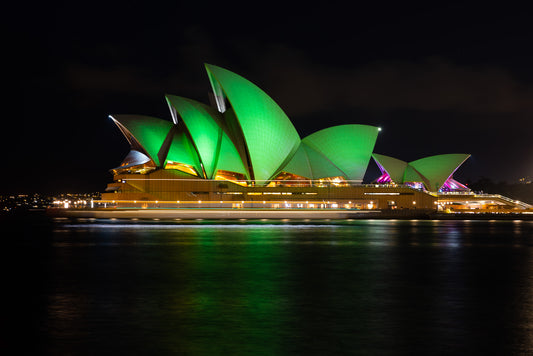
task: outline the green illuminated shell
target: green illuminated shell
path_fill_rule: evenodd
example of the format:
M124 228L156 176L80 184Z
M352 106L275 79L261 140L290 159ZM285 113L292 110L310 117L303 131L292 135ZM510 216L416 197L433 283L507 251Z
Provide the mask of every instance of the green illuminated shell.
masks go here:
M171 134L171 142L166 156L165 165L169 161L186 164L192 166L196 170L198 177L203 177L203 172L201 164L197 153L192 142L186 133L182 125L181 130L176 127Z
M244 167L242 160L233 143L225 133L223 133L221 140L220 150L216 170L222 170L240 173L247 177L249 179L248 173Z
M422 182L427 188L429 184L430 184L428 179L422 175L416 169L409 165L405 168L404 174L401 183L418 182Z
M132 145L131 138L127 135L130 134L159 168L162 162L160 162L159 155L161 147L173 125L171 122L160 119L154 117L138 115L113 115L111 117L127 137ZM127 130L125 133L123 129Z
M440 155L437 155L424 158L410 162L409 165L411 166L427 179L426 188L429 190L437 190L445 183L448 178L452 176L459 166L471 156L468 154L444 154Z
M212 179L218 169L246 174L242 161L235 147L220 125L223 119L221 114L211 107L193 100L176 96L168 95L166 97L170 106L174 108L184 122L189 132L203 165L207 178Z
M302 142L290 162L281 170L283 171L305 177L311 179L318 179L322 178L344 176L344 173L329 160L329 159L319 152Z
M219 142L221 138L222 130L216 122L213 116L219 114L214 109L198 102L177 96L167 95L166 98L168 103L173 107L183 120L189 132L193 142L199 155L205 171L207 178L212 178L215 172L216 162L219 150Z
M322 130L314 133L304 138L302 142L323 155L335 166L342 172L344 177L350 180L358 181L362 181L366 171L377 137L379 129L376 127L365 125L341 125L328 128Z
M404 161L391 157L374 153L373 152L372 156L376 161L380 165L384 168L391 178L394 183L400 184L404 182L403 177L404 179L404 173L407 167L408 163Z
M307 153L304 147L301 143L299 147L295 153L292 158L288 163L282 170L283 171L311 179L314 179Z
M284 162L296 152L300 142L299 136L289 119L280 107L265 93L254 84L242 77L225 69L212 65L206 64L206 68L217 99L219 110L225 110L222 101L222 91L235 113L236 123L228 122L228 127L232 128L232 136L242 135L251 168L251 177L256 180L267 181L277 173ZM241 149L241 156L244 162L246 157L242 157L244 153Z

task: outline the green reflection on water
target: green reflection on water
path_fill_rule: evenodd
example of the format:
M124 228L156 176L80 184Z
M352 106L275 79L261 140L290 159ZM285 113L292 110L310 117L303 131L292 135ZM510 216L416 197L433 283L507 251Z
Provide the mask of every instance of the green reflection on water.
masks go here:
M179 335L186 351L195 354L210 354L233 353L237 350L241 353L252 353L260 349L263 354L280 354L280 333L284 332L288 313L286 276L288 272L285 263L288 251L282 244L276 243L276 238L271 231L259 229L236 229L231 231L231 244L226 243L228 237L213 228L194 229L191 236L198 242L191 247L189 256L190 270L183 272L188 274L190 284L184 286L178 302L188 305L182 317L184 335Z

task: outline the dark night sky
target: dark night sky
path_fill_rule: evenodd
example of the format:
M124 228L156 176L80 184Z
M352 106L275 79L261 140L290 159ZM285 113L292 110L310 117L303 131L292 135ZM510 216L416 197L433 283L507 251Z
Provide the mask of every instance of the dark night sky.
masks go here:
M302 137L327 126L354 123L382 126L374 152L409 161L439 153L472 153L471 157L454 176L461 181L476 180L482 176L511 182L522 176L533 175L533 61L531 11L525 8L452 5L432 6L387 5L383 2L347 8L342 3L322 2L312 6L295 7L273 2L250 2L245 6L231 6L226 2L182 4L178 2L68 2L23 2L8 12L3 52L8 61L5 84L9 91L2 144L6 160L0 193L35 192L79 192L102 191L111 179L108 169L117 166L128 151L128 144L108 118L108 114L141 114L171 119L163 95L168 93L208 102L209 83L203 66L204 62L222 66L251 80L271 96L287 113ZM366 178L375 178L376 168L372 161Z

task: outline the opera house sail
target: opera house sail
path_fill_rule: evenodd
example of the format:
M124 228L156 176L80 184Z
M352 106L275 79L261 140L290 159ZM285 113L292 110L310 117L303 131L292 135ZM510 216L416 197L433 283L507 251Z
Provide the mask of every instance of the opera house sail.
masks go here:
M453 173L471 156L468 154L444 154L427 157L407 163L398 159L374 153L372 156L380 169L382 174L376 181L380 183L387 183L404 184L412 186L416 188L423 188L428 190L441 191L448 191L469 190L466 186L453 179Z

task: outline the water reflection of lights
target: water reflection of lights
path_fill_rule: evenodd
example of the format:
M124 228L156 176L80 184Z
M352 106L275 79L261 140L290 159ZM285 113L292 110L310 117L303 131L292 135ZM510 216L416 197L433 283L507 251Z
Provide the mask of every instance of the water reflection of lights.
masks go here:
M154 230L175 230L216 228L217 229L262 229L270 227L276 227L286 229L321 228L326 228L330 229L335 226L327 224L274 224L276 223L268 224L240 224L236 223L220 224L144 224L102 224L94 223L92 224L62 224L61 226L68 228L83 228L106 229Z

